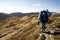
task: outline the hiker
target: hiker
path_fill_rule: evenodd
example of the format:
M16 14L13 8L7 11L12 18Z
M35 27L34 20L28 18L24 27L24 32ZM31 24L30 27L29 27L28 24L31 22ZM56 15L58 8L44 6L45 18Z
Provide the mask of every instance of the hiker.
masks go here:
M50 13L47 9L46 11L44 10L40 12L38 18L42 24L42 28L41 26L42 30L42 32L45 32L46 26L47 21L48 23L49 18L48 17L52 15Z

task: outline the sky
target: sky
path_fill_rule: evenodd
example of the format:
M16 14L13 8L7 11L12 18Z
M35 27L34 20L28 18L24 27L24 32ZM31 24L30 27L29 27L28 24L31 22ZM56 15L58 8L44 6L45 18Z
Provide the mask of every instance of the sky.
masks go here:
M0 0L0 12L9 13L16 12L20 12L24 13L29 12L40 12L42 10L48 9L50 11L56 12L60 12L60 0Z

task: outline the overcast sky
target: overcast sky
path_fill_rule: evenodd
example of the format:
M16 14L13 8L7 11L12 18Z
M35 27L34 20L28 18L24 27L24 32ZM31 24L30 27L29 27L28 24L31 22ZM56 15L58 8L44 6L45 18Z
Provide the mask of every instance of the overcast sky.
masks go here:
M29 12L40 12L40 11L45 9L49 9L49 11L51 11L60 12L60 0L0 0L0 12L10 13L13 12L24 12L22 13Z

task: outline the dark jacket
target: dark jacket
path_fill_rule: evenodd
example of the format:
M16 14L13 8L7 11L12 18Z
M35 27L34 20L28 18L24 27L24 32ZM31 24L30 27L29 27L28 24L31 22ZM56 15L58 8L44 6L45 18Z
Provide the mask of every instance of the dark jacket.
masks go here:
M39 16L39 20L43 23L49 22L48 21L48 15L46 11L41 11L41 12Z

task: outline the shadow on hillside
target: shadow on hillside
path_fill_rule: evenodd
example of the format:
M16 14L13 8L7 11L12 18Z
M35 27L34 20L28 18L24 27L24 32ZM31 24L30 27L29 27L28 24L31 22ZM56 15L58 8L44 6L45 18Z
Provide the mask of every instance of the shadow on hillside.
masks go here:
M55 35L59 35L60 33L60 32L53 32L55 33L47 32L43 32L45 33Z

